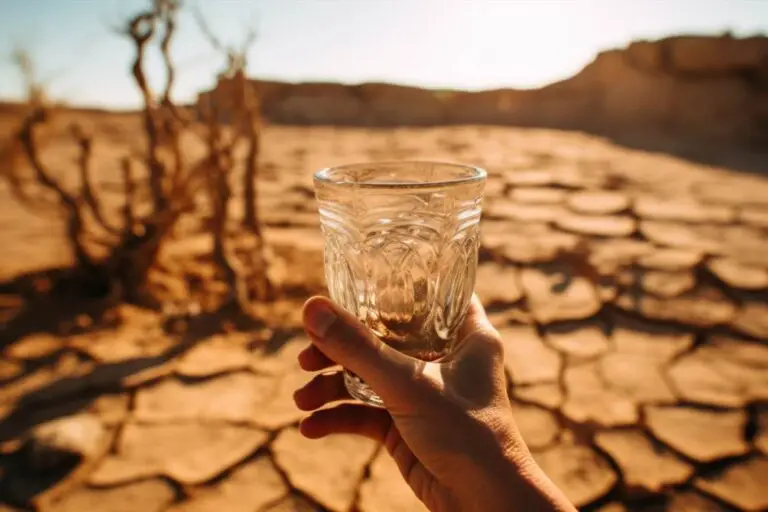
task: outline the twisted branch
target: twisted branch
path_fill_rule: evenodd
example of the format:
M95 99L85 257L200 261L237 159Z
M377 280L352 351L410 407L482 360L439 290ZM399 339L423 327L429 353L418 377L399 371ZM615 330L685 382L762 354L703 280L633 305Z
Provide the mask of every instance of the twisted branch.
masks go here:
M228 53L228 50L215 35L210 29L198 5L194 5L191 10L194 18L199 29L207 40L216 51L224 53Z
M122 211L123 223L123 228L125 233L133 232L136 222L134 200L135 202L136 190L133 169L133 162L130 157L124 157L121 162L121 171L124 188L124 203Z
M246 91L243 104L246 137L248 146L243 179L243 199L245 211L243 219L243 226L261 239L262 234L260 227L257 203L257 192L256 188L258 176L258 162L261 138L258 105L254 96Z
M136 56L132 68L132 74L142 96L143 104L143 122L148 141L147 156L147 162L149 173L150 188L155 212L160 212L166 208L167 202L164 192L164 185L165 169L159 157L159 149L160 143L157 122L155 118L155 103L143 69L146 46L148 42L155 33L157 12L149 11L138 14L129 22L127 33L132 40L136 49Z
M108 222L104 213L102 204L95 191L91 178L92 149L93 141L78 125L74 125L71 131L80 149L80 153L78 159L78 164L81 187L81 198L85 205L89 208L91 213L101 228L113 235L117 235L121 232Z
M171 93L175 80L175 71L170 54L170 44L174 35L176 26L175 17L176 6L171 2L164 2L165 8L163 14L165 25L164 34L160 44L160 50L166 73L166 82L161 103L165 106L175 108L171 100Z
M15 137L9 138L6 145L0 150L0 162L2 165L2 177L6 179L10 192L16 201L23 205L33 213L43 213L42 210L46 210L57 206L49 201L43 196L36 196L30 193L26 182L26 178L23 174L24 167L21 160L26 159L23 148L20 141L19 132Z
M39 149L36 142L36 129L46 118L45 111L37 108L25 121L19 134L19 139L38 182L57 196L60 205L65 209L67 224L67 238L70 244L77 262L82 266L93 267L94 263L92 258L84 246L82 239L84 225L80 205L80 200L65 190L58 181L53 178L39 158Z

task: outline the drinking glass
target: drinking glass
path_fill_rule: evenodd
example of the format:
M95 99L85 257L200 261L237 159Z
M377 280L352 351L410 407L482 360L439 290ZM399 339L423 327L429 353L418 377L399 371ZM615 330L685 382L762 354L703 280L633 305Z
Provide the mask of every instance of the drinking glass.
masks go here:
M314 178L315 191L325 243L324 256L325 276L331 299L355 315L385 343L403 353L423 361L435 361L451 353L459 327L466 316L474 286L477 265L481 208L486 172L478 167L448 163L413 161L398 161L355 164L323 169L316 172ZM345 384L351 396L374 406L383 406L381 399L355 374L345 370Z

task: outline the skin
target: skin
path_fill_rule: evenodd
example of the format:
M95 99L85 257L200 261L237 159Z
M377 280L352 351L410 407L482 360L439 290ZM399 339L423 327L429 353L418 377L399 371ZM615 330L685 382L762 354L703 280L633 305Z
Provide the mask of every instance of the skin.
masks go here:
M302 369L313 372L341 365L361 377L384 401L386 409L375 408L359 403L329 404L350 399L340 370L317 375L293 395L298 407L312 413L300 423L301 434L313 439L336 433L357 434L382 442L395 461L403 477L419 499L433 512L466 511L545 511L572 512L576 510L536 464L517 429L510 406L504 369L502 344L498 332L491 326L476 296L459 334L459 343L453 355L438 362L423 362L399 353L379 340L353 316L326 298L314 297L304 305L304 326L312 343L298 355Z

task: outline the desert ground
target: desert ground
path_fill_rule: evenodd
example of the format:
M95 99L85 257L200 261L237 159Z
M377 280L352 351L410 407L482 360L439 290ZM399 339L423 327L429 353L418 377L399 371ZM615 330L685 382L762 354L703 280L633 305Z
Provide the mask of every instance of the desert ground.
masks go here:
M322 244L313 198L312 171L330 165L380 159L437 159L477 164L488 169L477 291L503 337L510 392L520 430L540 465L582 511L756 511L768 509L768 175L697 163L667 154L642 151L579 132L481 126L388 129L268 126L264 132L259 181L259 206L277 299L258 308L259 318L248 325L206 311L195 300L198 284L212 278L206 256L212 241L196 221L180 225L161 257L166 304L160 311L113 303L108 310L78 299L58 300L30 312L30 297L45 288L49 270L71 264L57 218L20 207L3 183L0 192L0 281L0 308L5 334L0 335L0 510L141 512L268 511L401 512L424 510L400 478L392 461L381 447L363 438L337 436L314 442L301 437L296 427L303 414L294 407L291 393L311 376L300 370L295 355L308 343L299 323L300 305L311 293L323 293ZM95 150L97 185L109 194L119 180L116 156L124 152L136 121L126 116L98 126ZM63 430L82 456L62 467L34 444ZM46 159L65 176L73 166L74 149L63 139L46 148Z

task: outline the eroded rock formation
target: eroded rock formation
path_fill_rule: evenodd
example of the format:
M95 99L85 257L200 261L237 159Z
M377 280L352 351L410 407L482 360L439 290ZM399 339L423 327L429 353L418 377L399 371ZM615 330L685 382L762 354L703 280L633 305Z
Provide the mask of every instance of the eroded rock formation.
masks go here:
M448 124L491 124L576 129L609 134L644 134L682 136L703 140L735 141L755 144L768 143L768 36L739 39L727 35L722 37L682 36L655 41L637 41L623 49L603 51L578 74L566 80L533 90L502 89L477 92L439 91L388 84L345 85L332 83L308 83L296 84L254 81L253 85L261 91L265 116L275 123L309 125L398 126L424 126ZM203 95L215 94L226 105L230 83L221 80L216 90Z

